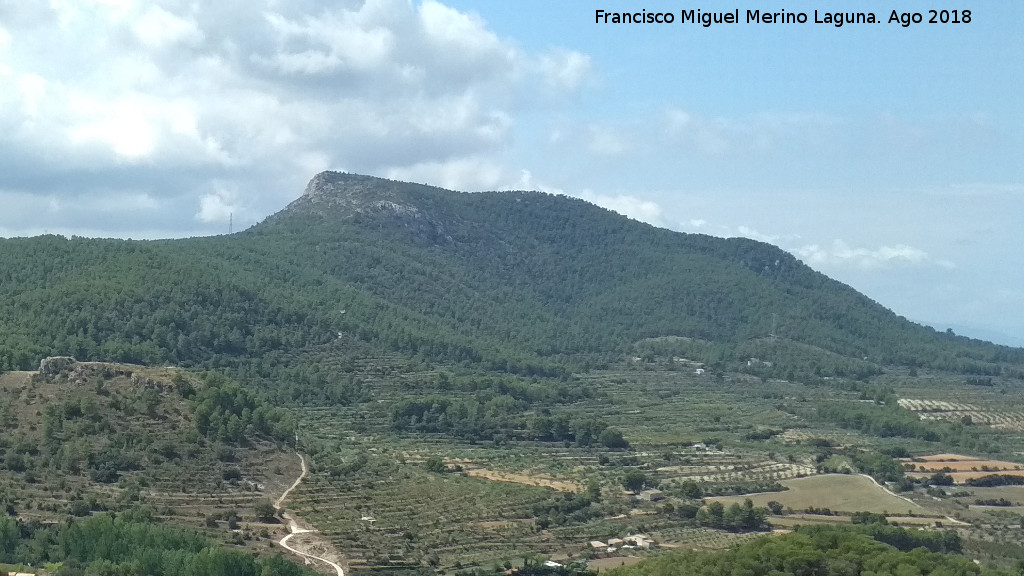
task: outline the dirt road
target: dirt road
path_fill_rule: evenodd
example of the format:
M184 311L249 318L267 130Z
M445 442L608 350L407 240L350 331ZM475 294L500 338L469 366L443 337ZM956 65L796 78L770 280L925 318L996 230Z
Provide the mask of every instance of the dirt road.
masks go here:
M338 564L326 558L296 548L289 545L289 540L296 535L316 532L317 530L301 528L298 523L296 518L290 511L280 512L283 504L290 492L300 485L308 471L304 457L297 453L300 459L301 467L301 473L295 481L281 496L274 504L275 508L281 513L282 518L286 521L289 533L280 540L279 544L286 549L310 562L322 562L332 567L336 572L338 576L345 576L342 567Z

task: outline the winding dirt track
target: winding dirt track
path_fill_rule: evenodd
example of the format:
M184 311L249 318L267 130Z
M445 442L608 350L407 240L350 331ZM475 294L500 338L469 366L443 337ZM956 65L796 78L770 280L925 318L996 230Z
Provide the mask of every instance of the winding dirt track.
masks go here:
M318 562L322 562L332 567L336 572L338 576L345 576L342 567L336 563L328 559L294 548L288 544L288 541L297 534L316 532L316 530L300 528L295 517L292 513L285 511L282 516L287 523L289 533L278 542L282 547L302 557L308 561ZM307 474L307 466L304 458L301 454L295 453L299 456L301 465L301 473L295 481L281 496L274 504L275 507L280 513L283 503L291 491L298 487L301 482Z
M869 479L882 490L892 496L898 498L916 506L920 506L920 505L906 497L902 496L891 491L886 486L867 474L859 474L859 475ZM945 515L945 520L954 525L965 526L970 526L970 524Z

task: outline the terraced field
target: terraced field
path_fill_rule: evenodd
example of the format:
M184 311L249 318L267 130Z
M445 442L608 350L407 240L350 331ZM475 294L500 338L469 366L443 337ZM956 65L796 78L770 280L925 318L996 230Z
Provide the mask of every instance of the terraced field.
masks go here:
M812 475L816 473L815 467L809 464L769 461L758 461L708 457L693 464L657 468L658 473L664 473L664 477L668 482L688 480L711 483L746 482L761 482L778 481Z
M868 478L855 475L817 475L814 455L831 451L870 450L882 445L920 451L931 444L917 439L869 437L862 433L836 429L814 418L815 406L838 399L855 401L861 398L860 384L810 386L733 374L722 377L685 370L659 369L630 363L612 369L595 371L579 376L594 396L568 404L545 406L545 414L597 419L622 431L633 447L629 452L526 440L525 432L506 443L470 442L444 435L398 433L391 425L389 407L401 399L434 392L423 383L442 371L430 368L421 373L381 370L375 373L369 363L361 374L371 399L351 406L303 410L302 440L323 451L318 458L365 463L360 471L338 475L319 465L293 500L297 513L319 528L348 557L354 570L412 571L423 565L449 570L473 565L487 567L529 552L575 557L592 555L587 543L641 531L652 535L661 547L718 548L748 537L695 527L664 511L662 503L639 502L621 488L625 474L637 470L664 491L668 503L684 503L684 483L697 482L707 493L763 490L778 482L790 490L751 495L758 506L775 499L797 512L772 518L777 525L848 522L852 511L889 512L902 524L934 527L936 522L953 524L959 504L944 501L926 509L884 490ZM535 507L567 493L579 493L594 484L601 488L605 515L580 521L538 525ZM919 408L950 409L986 405L965 394L948 399L949 405L922 403ZM460 473L432 474L424 465L434 455ZM808 508L831 508L838 516L803 513ZM742 502L744 495L716 498L726 502ZM451 389L445 393L454 400L461 392Z
M422 563L451 565L457 561L464 565L491 560L497 555L512 558L544 547L532 521L532 507L548 498L552 492L547 489L496 482L454 474L430 474L411 466L396 465L388 476L353 481L333 480L321 474L312 474L292 495L291 509L317 527L347 558L352 569L383 567L397 568L418 566Z
M1024 409L1003 409L959 402L954 402L939 400L902 398L898 401L901 408L916 412L922 420L943 420L985 425L1002 430L1024 432Z
M672 528L659 531L654 534L659 540L663 548L670 548L712 550L724 549L748 540L763 536L761 533L732 533L709 529L685 527L686 528Z
M979 478L993 474L1012 474L1024 476L1024 465L1015 462L992 460L957 454L938 454L922 457L901 459L908 471L906 475L916 478L927 478L938 472L945 472L958 484L964 484L968 479Z
M12 372L0 374L0 408L5 414L7 433L0 446L6 471L0 478L0 492L9 498L20 518L45 522L61 521L69 515L146 506L159 518L197 529L239 545L266 550L271 536L283 528L277 523L264 524L255 519L256 504L271 500L298 473L297 459L273 443L255 438L244 445L222 445L196 434L188 401L175 391L174 377L181 372L174 369L84 362L74 364L68 373L57 378L39 378L35 372ZM88 464L99 455L124 454L126 459L109 478L99 478ZM117 444L105 449L108 438L98 433L105 430L108 437L118 437ZM58 448L48 455L46 442Z
M317 464L308 480L291 498L296 513L317 527L347 557L352 570L411 570L424 564L450 568L474 565L489 567L496 561L515 559L526 553L572 555L589 554L589 541L644 531L669 546L718 548L726 546L736 537L719 531L681 527L680 518L663 515L658 504L638 504L622 489L621 478L629 470L641 470L668 491L679 482L695 479L706 485L775 481L815 473L811 464L767 459L754 452L730 453L690 445L712 433L723 433L735 439L753 426L731 419L732 405L780 424L791 417L771 407L736 404L737 391L725 388L710 393L711 404L695 404L688 398L708 382L690 373L601 373L592 381L598 397L572 405L573 413L598 418L623 429L638 446L631 452L518 440L512 447L487 442L471 443L443 436L395 434L383 408L398 398L396 390L416 385L418 377L378 377L373 387L375 401L354 407L304 409L303 436L345 462L364 459L366 468L344 477L333 477ZM601 488L605 513L602 517L541 528L535 521L535 506L580 491L593 482ZM423 467L429 456L441 456L451 469L460 468L462 473L430 474ZM621 408L626 402L633 404L627 412ZM626 377L637 380L624 387Z

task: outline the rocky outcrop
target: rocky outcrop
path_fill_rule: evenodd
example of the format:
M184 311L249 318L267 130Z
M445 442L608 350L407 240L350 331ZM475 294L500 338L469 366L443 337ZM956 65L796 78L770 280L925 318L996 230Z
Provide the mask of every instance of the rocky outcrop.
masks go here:
M304 205L306 210L316 213L326 208L345 214L388 212L407 215L418 214L419 210L409 199L406 188L414 188L418 185L392 181L375 177L329 171L319 173L310 180L303 194L293 205Z
M85 384L93 379L98 378L106 380L121 376L131 377L134 373L129 369L108 364L86 363L77 363L70 371L67 376L67 380L71 385L80 386Z
M48 357L41 360L39 368L39 374L43 376L53 377L71 369L77 362L75 358L68 356L57 356L55 357Z
M453 193L435 187L355 174L326 171L318 174L311 179L301 197L294 201L283 211L268 218L262 227L284 224L299 227L315 222L346 227L356 220L379 230L402 230L421 244L442 244L454 242L441 220L431 209L433 196Z

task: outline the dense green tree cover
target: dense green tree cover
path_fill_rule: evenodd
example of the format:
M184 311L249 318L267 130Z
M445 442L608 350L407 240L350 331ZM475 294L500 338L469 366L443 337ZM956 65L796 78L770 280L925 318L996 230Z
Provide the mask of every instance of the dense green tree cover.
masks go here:
M821 405L818 409L818 413L821 418L835 423L842 427L856 429L867 434L883 437L896 437L917 438L930 441L940 441L941 435L935 426L923 421L914 413L894 405L881 406L861 403L831 403Z
M655 484L653 480L648 477L642 470L632 469L626 472L622 479L622 484L625 489L635 492L638 492L647 487L653 487Z
M562 493L553 495L546 500L533 506L533 513L537 520L538 526L545 530L552 525L557 526L573 523L582 523L592 519L606 516L609 513L598 504L599 498L595 498L593 493L576 494L570 493Z
M501 438L512 438L550 442L572 442L579 446L601 445L612 449L625 449L630 445L619 431L592 417L576 417L570 414L527 416L527 412L538 407L546 415L549 406L591 397L594 393L574 379L567 378L555 383L508 376L481 375L471 376L452 376L442 373L430 381L409 384L411 391L424 390L432 393L407 397L396 402L391 409L392 424L396 430L448 434L474 441Z
M879 482L899 482L905 479L905 471L903 465L897 460L887 455L873 452L864 452L857 450L852 450L847 453L852 463L861 472L870 476Z
M790 489L775 480L757 480L745 481L737 480L728 482L708 484L703 495L710 496L740 495L769 492L781 492Z
M884 438L893 437L914 438L927 441L939 442L973 451L992 452L998 449L991 439L991 432L957 422L924 421L911 411L901 408L894 402L888 402L884 405L865 402L834 402L817 407L816 416L821 420L868 434Z
M883 514L862 511L860 512L856 512L851 515L851 524L875 524L888 525L887 517Z
M137 510L118 516L104 514L59 525L25 523L10 517L0 516L0 562L38 564L63 563L56 575L65 576L302 576L315 574L279 557L257 558L250 554L217 546L203 535L193 531L154 523L148 510Z
M765 507L755 507L748 497L742 505L735 502L727 506L717 501L710 502L707 506L699 508L696 517L697 525L737 532L758 531L770 530L771 527L767 520L769 510Z
M1024 485L1024 476L1009 474L992 474L980 477L968 479L966 483L971 486L982 487L990 487L1014 485Z
M982 343L911 324L849 288L815 272L778 248L754 241L682 234L641 224L576 199L526 192L459 194L423 186L341 174L319 175L312 193L250 231L225 237L142 242L55 237L0 240L0 369L34 367L41 356L61 353L89 359L172 364L231 371L235 376L273 386L288 400L345 401L358 392L344 372L347 360L373 350L526 375L553 376L624 353L635 341L671 335L711 341L710 360L737 362L747 355L770 362L750 366L773 376L810 377L817 373L863 377L890 363L948 369L979 377L1020 376L1024 351ZM341 370L317 370L320 361L337 361Z
M516 400L508 396L493 396L489 398L475 398L460 400L452 400L445 396L435 395L399 401L392 409L392 423L397 430L436 433L446 433L472 440L490 439L515 427L515 415L524 411L528 405L524 402Z
M798 532L823 540L834 539L840 539L852 533L866 535L877 541L891 546L901 551L906 552L919 548L924 548L931 552L942 553L953 553L958 554L963 552L962 540L957 532L953 530L941 530L909 529L889 525L879 522L867 522L863 524L847 527L831 525L799 527Z
M214 373L207 373L203 378L204 385L192 399L192 406L195 425L199 433L212 439L227 442L244 442L263 436L282 441L290 440L295 434L295 420L287 411L269 404L261 394L244 388L221 375Z
M947 576L996 576L1010 573L984 568L959 555L959 537L953 531L917 531L876 524L845 527L804 527L791 534L761 538L727 551L670 553L650 558L638 565L612 571L615 576L708 576L731 575L758 576L891 576L914 575Z
M620 431L613 428L609 428L607 424L592 417L574 417L568 414L563 414L556 416L541 416L533 417L529 422L529 436L532 440L555 442L571 442L578 446L584 447L598 445L613 449L629 449L629 444Z

